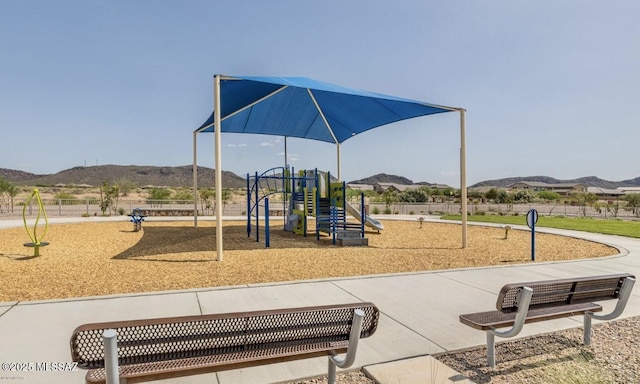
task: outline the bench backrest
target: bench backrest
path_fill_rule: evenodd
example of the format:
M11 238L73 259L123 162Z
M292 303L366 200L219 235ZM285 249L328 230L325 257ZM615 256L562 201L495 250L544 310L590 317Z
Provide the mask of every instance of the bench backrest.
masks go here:
M635 278L632 274L620 274L551 280L512 284L507 284L501 289L496 306L498 310L505 312L514 312L518 309L517 296L524 286L534 289L530 304L529 309L566 304L574 304L618 298L622 283L627 277Z
M364 338L373 334L378 326L379 312L373 303L355 303L350 304L206 315L99 323L81 325L74 331L70 342L72 358L80 368L91 369L105 367L102 333L109 328L117 330L119 365L127 365L184 358L246 352L259 355L261 350L280 348L284 354L293 349L311 342L326 346L327 351L335 345L345 348L343 341L348 341L355 309L361 309L365 312L360 337Z

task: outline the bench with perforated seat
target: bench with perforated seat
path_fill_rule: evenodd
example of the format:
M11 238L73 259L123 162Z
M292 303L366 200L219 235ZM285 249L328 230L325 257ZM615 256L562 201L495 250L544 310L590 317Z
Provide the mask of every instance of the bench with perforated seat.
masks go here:
M584 344L589 345L591 341L591 319L604 320L611 320L621 315L628 300L635 281L635 276L625 273L610 275L561 279L513 284L506 284L499 293L496 306L497 310L460 315L460 322L476 329L487 331L487 365L495 367L495 336L504 337L512 337L518 334L525 323L530 323L580 315L584 315ZM618 299L617 305L611 313L604 315L594 314L603 310L601 305L595 302L611 299ZM498 328L513 327L504 331L497 331Z
M78 363L78 367L89 370L86 376L86 383L109 383L107 376L119 375L120 382L133 383L261 365L320 356L329 356L329 383L335 382L336 367L347 368L353 364L359 339L371 336L376 331L380 313L372 302L335 305L167 318L87 324L79 326L73 333L70 341L72 360ZM109 353L110 343L106 334L115 330L117 334L117 351ZM342 359L337 355L346 352L346 356ZM117 360L109 355L117 355Z

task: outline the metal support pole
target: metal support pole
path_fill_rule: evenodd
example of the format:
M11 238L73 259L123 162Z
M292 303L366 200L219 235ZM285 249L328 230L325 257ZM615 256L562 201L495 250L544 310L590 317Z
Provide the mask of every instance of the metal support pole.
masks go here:
M341 149L340 143L338 143L336 144L337 150L337 175L338 181L342 181L341 176L341 164L340 147Z
M247 215L247 236L250 237L251 233L251 202L250 181L250 175L251 174L247 173L246 193L247 201L247 211L246 209Z
M591 322L592 317L587 313L582 317L584 318L583 343L588 346L591 345L591 330L592 320Z
M332 359L329 359L328 364L328 384L337 384L336 377L337 376L336 371L336 365L332 363Z
M221 122L220 75L214 75L214 109L215 139L215 175L216 183L215 187L216 197L216 241L217 261L223 261L223 234L222 215L221 211L222 207L222 180L221 131Z
M492 368L495 368L495 336L494 334L490 332L486 332L487 337L487 365Z
M108 329L103 332L103 338L105 350L105 356L106 384L119 384L119 366L117 350L117 332L113 329Z
M269 220L269 199L265 197L265 247L268 248L270 247L270 241Z
M467 247L467 194L466 171L466 122L465 109L460 109L460 133L461 139L460 146L460 173L461 195L462 236L462 247L463 249Z
M197 181L197 131L194 131L193 134L193 184L194 208L194 228L197 228L198 224L197 202L198 198Z

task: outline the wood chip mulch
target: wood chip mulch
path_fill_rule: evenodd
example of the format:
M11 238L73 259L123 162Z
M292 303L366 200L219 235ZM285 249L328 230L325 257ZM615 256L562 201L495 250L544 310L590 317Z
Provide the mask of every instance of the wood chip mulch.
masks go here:
M385 229L379 233L367 229L368 247L341 247L332 245L329 237L323 236L318 242L313 234L303 237L282 230L282 223L272 224L270 248L264 248L264 231L261 232L261 243L246 237L246 222L224 222L224 261L215 262L215 222L201 220L195 229L192 222L143 222L143 230L135 232L125 216L121 222L95 222L50 225L45 241L51 244L41 248L39 257L34 257L33 248L23 247L30 240L24 228L0 229L0 302L53 299L127 293L185 289L336 277L433 270L496 265L531 263L530 236L529 231L511 230L505 240L505 229L473 226L468 227L468 248L461 249L461 225L412 221L384 221ZM536 237L536 262L592 258L618 254L616 249L605 245L567 237L538 233Z

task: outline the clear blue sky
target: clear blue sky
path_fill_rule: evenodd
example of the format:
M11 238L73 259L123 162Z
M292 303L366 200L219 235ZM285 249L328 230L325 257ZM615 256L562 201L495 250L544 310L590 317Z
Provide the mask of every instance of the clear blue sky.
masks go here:
M385 1L381 0L327 1L288 0L284 1L39 0L1 0L0 9L0 167L38 173L54 173L71 167L101 164L174 166L192 164L192 133L212 112L212 82L213 74L269 76L304 76L345 86L467 109L468 184L503 177L543 175L564 179L594 176L616 181L640 177L640 0L622 0L611 3L586 0L544 1ZM459 186L459 115L452 113L420 118L379 128L346 141L342 147L342 177L348 181L384 172L423 181ZM284 164L282 139L274 136L224 134L223 169L242 176ZM335 148L330 144L292 139L288 141L289 162L297 169L312 168L336 172ZM213 168L213 135L199 135L199 164Z

